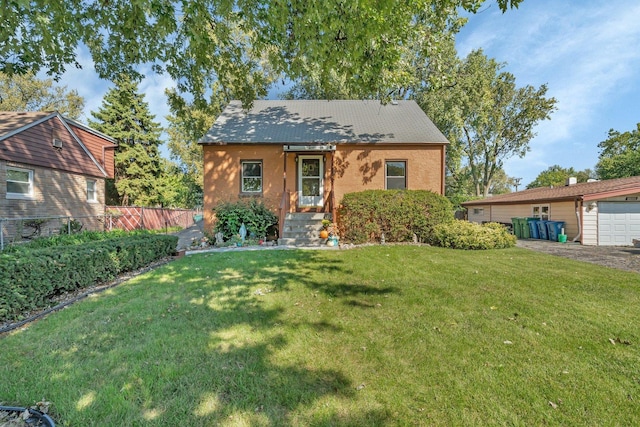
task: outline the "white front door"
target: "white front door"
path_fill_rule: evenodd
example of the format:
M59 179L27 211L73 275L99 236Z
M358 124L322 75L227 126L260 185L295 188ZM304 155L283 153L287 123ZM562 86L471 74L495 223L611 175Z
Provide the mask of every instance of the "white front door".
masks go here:
M302 155L298 157L298 203L299 207L323 207L323 178L324 174L323 167L323 156L319 155Z

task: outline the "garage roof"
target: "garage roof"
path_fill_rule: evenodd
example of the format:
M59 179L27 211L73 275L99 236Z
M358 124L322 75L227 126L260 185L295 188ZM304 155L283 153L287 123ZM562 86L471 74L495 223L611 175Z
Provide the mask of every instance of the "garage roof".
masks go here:
M470 201L462 203L463 206L471 206L501 204L516 204L579 199L585 201L596 200L611 197L622 196L630 194L640 193L640 176L581 183L560 187L542 187L525 190L517 192L492 196L482 199Z

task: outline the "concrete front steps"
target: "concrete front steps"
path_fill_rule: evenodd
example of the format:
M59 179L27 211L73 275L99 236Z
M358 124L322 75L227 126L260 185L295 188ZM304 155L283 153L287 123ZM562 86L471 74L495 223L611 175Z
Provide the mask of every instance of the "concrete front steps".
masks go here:
M324 246L327 240L319 238L319 233L322 229L322 220L325 219L325 213L288 213L285 217L283 231L283 235L278 240L278 245L299 246Z

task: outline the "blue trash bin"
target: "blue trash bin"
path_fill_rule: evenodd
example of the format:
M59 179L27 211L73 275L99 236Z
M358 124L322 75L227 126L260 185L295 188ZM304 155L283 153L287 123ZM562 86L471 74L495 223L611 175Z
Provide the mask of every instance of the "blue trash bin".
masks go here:
M563 227L564 229L565 222L563 221L549 221L547 222L548 234L549 240L557 242L558 241L558 237L561 233Z
M539 239L540 237L539 233L538 226L539 221L536 219L528 219L528 225L530 229L530 237L534 239Z
M538 225L539 238L544 240L548 240L548 235L547 222L549 221L544 220L540 220L537 225Z

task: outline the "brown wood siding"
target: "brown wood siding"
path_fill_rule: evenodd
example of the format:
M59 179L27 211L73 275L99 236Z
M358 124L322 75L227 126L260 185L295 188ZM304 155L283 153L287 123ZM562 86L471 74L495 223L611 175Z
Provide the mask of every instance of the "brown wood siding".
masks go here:
M108 174L108 178L114 178L115 169L114 168L114 153L117 146L109 141L79 127L70 124L71 129L73 130L87 148Z
M104 178L103 174L56 116L49 120L27 129L0 142L0 159L19 163L91 176L95 177ZM54 137L61 140L63 145L61 149L52 146L52 141Z

